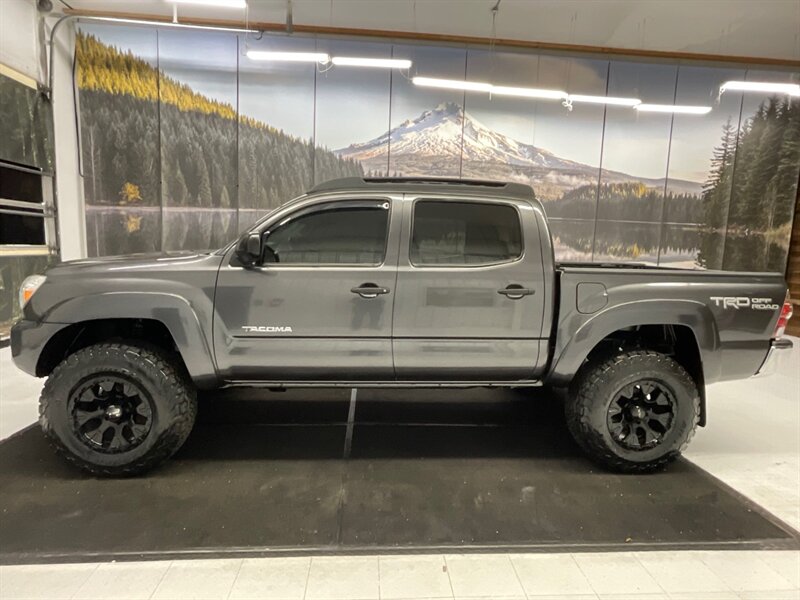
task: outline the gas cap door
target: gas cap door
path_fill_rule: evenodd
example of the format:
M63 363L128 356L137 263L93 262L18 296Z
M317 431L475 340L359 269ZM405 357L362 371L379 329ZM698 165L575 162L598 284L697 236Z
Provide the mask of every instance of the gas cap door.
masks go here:
M602 283L590 282L578 283L576 298L576 307L579 312L585 314L592 314L604 308L608 302L608 293L606 288Z

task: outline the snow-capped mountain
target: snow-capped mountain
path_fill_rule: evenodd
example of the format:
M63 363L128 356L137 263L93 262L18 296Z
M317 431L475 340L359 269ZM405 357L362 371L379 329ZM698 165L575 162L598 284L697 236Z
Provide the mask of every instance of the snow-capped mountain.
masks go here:
M462 131L463 135L463 159L470 160L555 168L572 168L583 165L558 158L553 154L517 140L488 128L455 103L442 103L434 109L425 111L415 119L405 121L388 133L367 142L354 144L336 151L340 156L364 161L380 156L385 157L389 137L392 156L396 158L402 155L427 156L458 156L462 154Z
M519 141L489 128L454 103L443 103L431 110L427 110L413 120L407 120L385 134L366 142L353 144L335 151L340 157L358 160L366 171L386 171L387 150L391 153L392 171L407 175L434 176L445 174L452 175L454 163L457 171L460 163L463 176L521 181L532 184L540 197L554 199L561 196L566 190L597 182L598 168L559 157L549 151ZM604 170L604 180L611 182L641 182L651 186L665 185L663 180L647 179ZM693 182L680 182L690 193L699 193L700 184Z

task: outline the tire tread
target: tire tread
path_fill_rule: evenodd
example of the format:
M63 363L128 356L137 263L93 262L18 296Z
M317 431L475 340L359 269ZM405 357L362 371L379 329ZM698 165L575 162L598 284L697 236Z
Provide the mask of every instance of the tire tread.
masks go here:
M631 350L602 358L593 364L586 365L580 373L565 404L565 413L568 429L585 454L597 462L613 470L626 473L646 473L660 470L678 458L688 445L693 437L700 419L700 400L696 384L687 371L674 359L664 354L650 350ZM652 369L653 360L679 379L688 389L693 390L693 418L688 435L678 448L672 449L659 458L639 463L627 460L615 454L605 441L603 434L592 425L590 415L596 402L596 390L608 382L618 368L624 364L639 364Z
M39 421L42 429L56 453L78 468L98 476L120 477L137 475L153 468L173 455L185 442L193 427L197 411L196 391L182 365L155 346L139 343L112 342L96 344L76 351L57 365L48 378L41 393L39 407ZM169 426L160 434L159 438L150 450L136 461L119 467L97 465L77 456L66 447L56 434L49 420L49 406L57 400L55 390L74 370L89 364L102 364L103 360L115 356L138 361L140 367L157 372L163 383L160 393L171 399L172 413L169 420Z

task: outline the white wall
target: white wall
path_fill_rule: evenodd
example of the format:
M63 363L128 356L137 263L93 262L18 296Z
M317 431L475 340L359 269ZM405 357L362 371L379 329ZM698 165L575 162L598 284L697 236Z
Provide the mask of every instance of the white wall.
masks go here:
M75 119L76 111L73 90L73 75L72 70L74 47L74 27L71 21L58 26L54 49L54 77L52 95L54 124L56 185L56 199L61 256L62 260L69 260L86 257L86 241L83 190L83 183L79 172L78 149L78 138ZM48 35L55 22L55 18L48 18Z
M800 60L800 0L501 0L494 33L498 38L619 48L759 57ZM292 0L294 24L483 37L492 37L491 8L497 0ZM249 0L249 11L226 8L183 5L179 7L179 15L241 21L285 23L287 0ZM70 5L77 9L171 16L171 5L161 0L69 0Z
M0 0L0 63L5 65L31 78L41 82L43 75L40 71L38 41L38 13L33 0Z

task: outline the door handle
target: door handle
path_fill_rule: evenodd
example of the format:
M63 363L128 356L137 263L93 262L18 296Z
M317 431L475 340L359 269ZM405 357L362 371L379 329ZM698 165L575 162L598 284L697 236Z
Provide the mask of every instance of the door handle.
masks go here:
M371 283L366 283L357 287L351 288L351 292L359 295L364 298L373 298L383 294L387 294L391 291L385 287L380 287Z
M510 299L520 299L525 296L535 294L535 289L525 288L517 284L511 284L505 288L497 290L498 294L504 295Z

